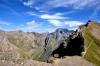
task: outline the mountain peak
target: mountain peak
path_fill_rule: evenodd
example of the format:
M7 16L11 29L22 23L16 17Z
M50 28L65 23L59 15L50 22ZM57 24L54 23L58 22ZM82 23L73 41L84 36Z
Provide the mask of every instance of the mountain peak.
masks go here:
M68 29L62 28L58 28L58 30L57 28L55 32L68 32Z
M88 20L88 24L90 22L97 22L94 20Z

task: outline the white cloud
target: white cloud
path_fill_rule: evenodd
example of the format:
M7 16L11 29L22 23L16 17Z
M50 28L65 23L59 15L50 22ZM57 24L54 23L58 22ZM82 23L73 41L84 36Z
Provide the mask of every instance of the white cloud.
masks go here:
M64 14L60 13L57 13L54 15L56 15L60 16Z
M29 22L24 23L26 24L21 24L19 27L18 25L16 29L26 31L31 31L35 29L37 26L38 28L40 24L36 22L33 20Z
M32 16L36 16L38 15L31 11L25 13L28 14Z
M21 30L25 32L33 32L31 31L41 33L48 32L52 32L56 29L54 29L51 27L52 28L47 27L48 25L49 24L42 23L38 23L34 21L30 21L32 22L28 22L25 24L21 24L17 29L17 30ZM47 28L42 28L45 27Z
M85 23L78 21L65 21L53 20L48 20L50 24L54 26L59 27L67 26L73 28L71 27L75 28L73 27L78 27L80 25Z
M49 14L44 14L40 15L35 13L31 11L25 13L32 16L36 16L43 19L68 19L68 17L64 17L62 13L56 13L51 15Z
M17 30L22 30L26 32L29 32L34 31L42 33L43 32L52 32L57 28L62 27L66 27L67 25L68 29L71 29L75 30L79 25L84 24L82 22L78 21L67 21L53 20L48 20L49 24L47 22L47 24L40 22L42 23L37 22L33 20L28 22L24 23L26 24L22 24L19 26L14 25L10 28L4 28L0 27L0 29L3 29L8 31L9 29L9 31L12 30L19 29ZM8 26L12 24L5 22L4 24L4 22L0 22L0 25L2 23L3 25L7 25ZM52 25L56 27L54 27L50 26ZM46 28L43 28L44 27Z
M3 25L6 26L8 26L12 24L10 22L0 21L0 25L3 26Z
M23 2L24 5L29 6L31 7L34 3L34 0L28 0L27 2Z
M37 7L33 7L37 10L41 9L38 7Z
M36 25L36 22L33 20L30 22L25 23L28 25L32 25L32 26Z
M40 16L40 18L45 19L67 19L68 17L59 16L61 15L59 14L50 15L48 14L44 14Z
M25 25L27 29L31 29L38 26L40 24L36 23L34 20L30 22L25 23L27 24Z
M72 10L74 11L69 11L64 13L64 15L67 15L78 12L78 10Z
M52 0L54 1L50 1L45 4L49 4L47 5L51 6L55 8L56 7L71 7L75 9L84 9L84 8L93 6L97 4L99 4L97 0Z
M39 8L41 10L42 9L46 10L44 9L50 9L58 7L70 7L74 9L85 9L86 7L90 7L94 6L98 4L100 4L100 0L96 1L98 0L50 0L49 2L49 0L45 2L38 6L38 4L34 6L32 5L36 4L34 3L39 1L29 0L26 2L24 2L24 5L32 7L37 7L39 11Z
M69 26L70 27L76 27L83 24L82 22L78 21L65 21L64 24Z
M57 27L61 26L65 26L64 25L61 21L57 20L48 20L51 25L52 23L52 25Z

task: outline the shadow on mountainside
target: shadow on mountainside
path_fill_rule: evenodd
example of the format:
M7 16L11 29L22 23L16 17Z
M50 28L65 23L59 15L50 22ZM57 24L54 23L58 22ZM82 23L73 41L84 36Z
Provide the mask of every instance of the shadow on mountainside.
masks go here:
M58 48L54 50L52 54L54 58L55 57L56 57L60 58L66 56L72 56L76 55L81 56L81 55L84 50L84 37L83 39L82 35L79 35L74 38L70 38L72 37L70 36L67 46L64 46L64 42L62 42Z

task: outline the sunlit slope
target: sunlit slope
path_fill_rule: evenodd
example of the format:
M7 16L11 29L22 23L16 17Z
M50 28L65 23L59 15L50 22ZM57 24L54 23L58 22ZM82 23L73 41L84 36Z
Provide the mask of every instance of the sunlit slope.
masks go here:
M85 46L86 52L85 50L84 58L93 63L97 66L100 66L100 23L93 22L89 22L88 26L86 26L85 25L83 34L85 42Z
M3 62L8 61L17 62L18 63L26 59L30 59L29 58L28 54L21 49L14 45L15 44L10 43L6 36L1 35L0 38L0 64ZM2 66L1 64L0 66ZM0 32L0 34L1 34L1 33Z

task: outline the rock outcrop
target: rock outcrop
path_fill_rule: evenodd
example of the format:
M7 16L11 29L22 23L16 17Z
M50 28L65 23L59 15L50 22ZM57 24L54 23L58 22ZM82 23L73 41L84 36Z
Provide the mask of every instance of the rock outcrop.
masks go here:
M60 58L61 57L68 56L69 55L70 56L77 55L81 56L81 54L84 50L84 39L82 35L80 34L75 33L75 31L69 31L66 29L57 29L56 31L48 35L47 36L45 40L45 44L44 55L44 60L47 61L50 56L56 57L54 56L56 56Z

